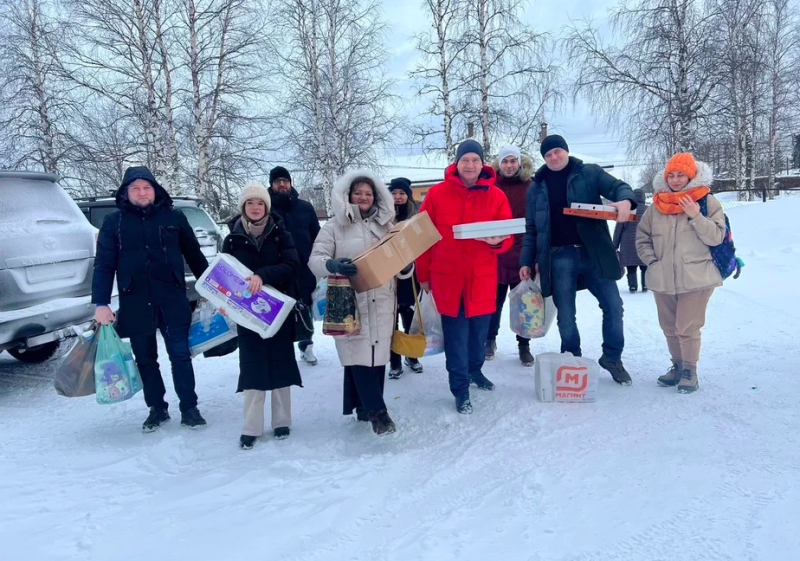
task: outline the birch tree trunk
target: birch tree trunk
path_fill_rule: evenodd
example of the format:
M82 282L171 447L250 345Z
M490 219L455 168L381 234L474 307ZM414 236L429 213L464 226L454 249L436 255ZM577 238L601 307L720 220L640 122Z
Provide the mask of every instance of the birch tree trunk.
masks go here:
M161 59L161 67L164 80L164 122L166 130L166 147L164 156L165 166L164 185L170 193L179 196L185 195L180 180L180 166L174 120L173 99L172 67L166 43L164 26L165 17L162 0L152 0L156 26L156 39Z
M489 23L487 12L487 6L488 0L477 0L477 19L478 45L480 60L480 70L479 74L480 90L480 116L482 128L483 144L483 149L486 154L491 154L491 126L489 108L489 88L488 83L490 70L487 53L488 46L487 41L487 30Z
M159 116L156 101L156 92L155 81L153 73L152 58L153 51L148 43L147 24L141 0L133 0L137 38L140 58L143 70L144 85L147 99L145 135L147 147L148 161L155 169L156 177L163 177L165 173L163 162L163 150L159 128Z
M58 168L54 142L53 125L49 113L49 102L41 54L40 20L41 12L41 6L39 0L24 0L24 6L27 13L29 22L28 33L32 58L32 68L35 102L39 120L39 128L41 136L41 160L43 171L50 173L56 173Z

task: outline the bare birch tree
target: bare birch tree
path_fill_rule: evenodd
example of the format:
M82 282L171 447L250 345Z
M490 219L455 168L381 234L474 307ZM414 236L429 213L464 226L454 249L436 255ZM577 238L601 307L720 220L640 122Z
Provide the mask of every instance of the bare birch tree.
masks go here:
M191 115L194 182L198 193L210 201L213 213L218 213L221 207L212 179L212 169L215 164L212 151L214 142L219 136L222 121L248 120L256 117L242 110L247 103L261 93L259 86L262 82L259 61L264 53L264 22L258 4L244 0L184 0L184 23L188 32L184 36L184 49L191 86Z
M466 5L465 0L425 0L422 5L426 15L430 17L430 25L427 31L416 36L416 47L422 58L408 76L417 83L417 95L431 99L430 103L424 114L426 118L432 119L434 123L426 122L415 127L414 138L425 148L431 148L444 151L449 161L454 159L456 149L454 132L459 115L455 103L461 93L463 86L462 77L459 72L468 43L462 40Z
M664 153L692 150L695 144L698 126L704 123L712 109L711 97L721 79L714 65L714 44L716 33L712 26L714 8L696 0L631 0L623 2L612 11L611 22L614 35L622 39L618 45L603 42L599 31L588 22L572 26L566 40L567 54L578 70L573 93L588 100L594 109L605 114L608 123L620 126L629 132L632 151L657 150Z
M68 155L72 145L69 135L68 115L75 109L68 88L57 71L63 45L61 39L65 26L56 18L56 6L45 0L2 0L0 10L4 15L0 28L0 130L0 162L7 167L37 169L54 173L62 171L62 162Z
M330 192L335 179L349 169L359 166L379 167L378 149L391 143L391 136L397 125L392 105L391 83L385 75L386 52L381 38L385 31L378 3L356 0L282 0L276 23L281 32L274 48L279 62L273 72L281 79L282 97L280 120L287 142L314 186L312 199L318 204L323 202L330 213Z
M538 137L539 126L547 109L556 106L561 98L556 65L549 62L551 51L549 36L535 32L521 21L520 14L527 4L526 0L474 0L466 3L465 33L462 40L468 50L468 56L464 57L463 79L466 89L466 103L480 126L484 150L491 154L496 141L502 140L526 147Z

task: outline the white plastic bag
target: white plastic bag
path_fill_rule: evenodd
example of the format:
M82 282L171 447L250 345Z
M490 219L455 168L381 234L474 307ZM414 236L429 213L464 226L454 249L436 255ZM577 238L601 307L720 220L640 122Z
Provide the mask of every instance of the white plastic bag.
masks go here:
M208 301L204 301L193 312L191 324L189 330L189 344L192 358L221 344L237 336L236 324L221 315L217 309Z
M312 314L314 319L318 321L324 320L326 302L327 288L327 277L323 277L317 284L315 289L312 294Z
M576 357L569 353L551 353L536 354L535 361L535 387L537 397L544 402L591 402L596 401L597 395L598 380L600 376L600 368L597 362L581 357Z
M434 300L431 293L427 291L423 291L419 299L420 311L419 315L415 313L409 332L411 334L420 334L419 319L421 315L426 339L426 347L424 356L429 356L439 354L444 352L444 340L441 316L438 311Z
M557 313L552 297L544 298L542 294L538 274L535 280L528 279L521 282L511 291L509 298L509 318L511 331L523 338L536 339L544 337L548 332Z

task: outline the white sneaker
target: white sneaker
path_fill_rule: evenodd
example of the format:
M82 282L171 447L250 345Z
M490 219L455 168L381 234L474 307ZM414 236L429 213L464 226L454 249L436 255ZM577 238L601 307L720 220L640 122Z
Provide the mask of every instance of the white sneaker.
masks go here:
M313 345L309 345L305 350L301 352L301 359L305 362L310 365L316 365L318 361L316 357L313 352Z

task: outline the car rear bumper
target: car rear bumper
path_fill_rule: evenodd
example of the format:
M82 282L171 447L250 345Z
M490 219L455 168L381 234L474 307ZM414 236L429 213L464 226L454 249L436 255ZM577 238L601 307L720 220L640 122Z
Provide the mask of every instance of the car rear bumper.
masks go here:
M20 346L34 347L57 340L61 340L76 335L76 330L83 331L88 327L94 317L95 305L91 303L91 297L87 296L52 300L36 306L8 312L0 312L0 350ZM118 308L118 298L114 295L111 305L114 309Z

